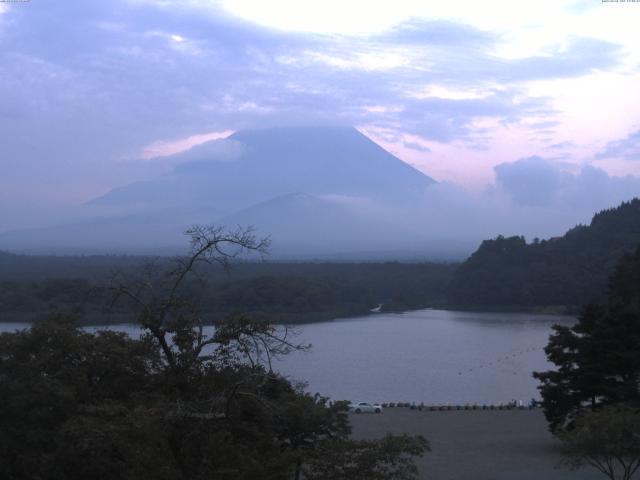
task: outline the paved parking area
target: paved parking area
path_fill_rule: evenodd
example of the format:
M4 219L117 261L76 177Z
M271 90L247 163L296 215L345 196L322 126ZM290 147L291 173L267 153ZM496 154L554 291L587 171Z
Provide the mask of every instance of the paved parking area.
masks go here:
M432 450L418 461L422 479L439 480L588 480L603 480L602 474L589 467L576 471L558 465L562 458L558 450L558 443L548 431L545 419L540 410L476 411L419 411L406 408L388 408L383 414L351 415L355 438L374 438L390 433L422 434L430 441Z

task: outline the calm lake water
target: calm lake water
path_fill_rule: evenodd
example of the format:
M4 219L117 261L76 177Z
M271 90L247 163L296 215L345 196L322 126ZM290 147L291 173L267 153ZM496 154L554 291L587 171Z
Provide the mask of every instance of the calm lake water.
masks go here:
M298 343L312 343L311 352L293 353L274 363L274 368L293 379L305 379L308 383L308 390L339 399L358 401L396 401L461 404L468 403L498 403L539 397L532 371L550 369L543 351L554 323L570 324L576 321L569 317L527 314L458 312L428 309L397 314L382 314L295 326ZM27 324L0 324L0 332L28 327ZM119 325L114 328L136 335L140 332L132 325Z

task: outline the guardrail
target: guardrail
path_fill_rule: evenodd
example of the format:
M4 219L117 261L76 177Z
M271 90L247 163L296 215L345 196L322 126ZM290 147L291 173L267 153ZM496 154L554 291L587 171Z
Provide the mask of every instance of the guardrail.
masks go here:
M496 404L473 404L455 405L449 404L445 405L439 404L426 404L422 402L418 404L414 402L389 402L378 404L385 408L408 408L413 410L426 411L449 411L472 410L533 410L541 407L540 402L530 402L527 404L520 402L511 402Z

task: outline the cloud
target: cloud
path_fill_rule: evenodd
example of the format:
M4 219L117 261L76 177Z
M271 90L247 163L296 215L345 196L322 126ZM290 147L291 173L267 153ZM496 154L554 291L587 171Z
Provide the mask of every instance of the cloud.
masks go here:
M550 218L554 216L553 209L565 209L586 212L592 212L615 205L640 195L640 178L635 176L611 176L601 169L590 165L584 165L574 174L548 159L535 156L497 165L494 169L496 177L496 193L505 195L514 205L524 207L541 207L548 208Z
M394 43L399 43L416 46L426 45L461 46L468 48L480 49L495 45L499 41L499 36L492 32L484 31L466 24L443 20L422 20L412 19L398 25L386 32L372 37L379 41Z
M259 26L231 16L214 3L197 0L191 2L116 0L109 2L31 2L23 8L12 7L2 14L2 51L0 55L0 128L4 133L2 162L8 165L0 179L0 190L18 186L23 191L38 191L53 198L65 192L70 201L80 201L133 181L146 179L157 173L150 164L147 170L116 162L132 152L141 152L144 159L180 148L167 139L182 139L189 144L202 133L277 125L371 125L400 137L406 134L441 143L462 143L476 149L485 148L494 131L478 128L478 120L491 119L495 125L518 125L535 117L540 122L555 122L554 99L530 95L525 82L572 77L615 66L622 56L618 45L581 37L555 46L542 54L516 59L504 59L495 54L496 45L505 40L499 35L460 22L411 20L385 32L356 36L285 32ZM12 202L20 205L18 193Z
M404 147L415 150L420 152L427 153L431 152L432 150L427 147L416 142L403 141L403 145Z
M480 193L474 194L452 183L443 182L430 186L425 193L423 200L394 215L401 220L422 226L421 233L427 238L455 239L466 242L475 248L481 240L499 235L523 235L530 240L536 237L547 238L563 234L575 225L589 223L595 212L616 206L635 197L640 197L640 177L628 176L611 176L601 169L586 164L574 172L567 171L550 160L539 157L529 157L512 162L506 162L496 167L496 183Z
M546 131L553 128L554 127L558 126L562 122L556 121L552 121L546 120L548 121L543 121L535 122L528 125L533 129L542 131Z
M231 138L223 138L216 140L212 140L195 145L189 149L169 157L170 162L175 165L176 170L183 171L198 171L202 168L207 168L207 164L214 162L229 162L239 159L245 151L245 146L240 142Z
M499 61L494 64L496 76L504 81L515 81L560 78L569 78L590 73L597 69L605 69L613 67L622 60L623 50L621 46L611 42L590 38L576 38L569 41L567 45L556 46L549 49L544 56L540 55L520 59Z
M512 163L503 163L494 167L497 187L508 193L516 204L534 206L552 203L560 185L561 173L554 165L537 156L525 158Z
M572 148L576 146L573 142L568 141L564 141L564 142L555 143L550 145L546 147L547 149L556 150L561 150L569 148Z
M609 142L604 149L595 156L600 159L617 158L634 161L636 160L640 160L640 130L629 134L626 138Z
M187 151L198 145L208 142L228 137L234 131L229 130L217 132L210 132L202 134L192 135L185 138L173 140L162 140L156 141L143 148L139 157L143 160L148 160L160 157L164 157L173 155Z

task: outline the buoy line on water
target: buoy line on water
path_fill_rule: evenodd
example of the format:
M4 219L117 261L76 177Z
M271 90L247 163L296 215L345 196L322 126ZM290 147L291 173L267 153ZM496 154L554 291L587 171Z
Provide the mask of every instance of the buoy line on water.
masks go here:
M487 363L481 364L474 368L472 367L466 370L466 372L461 370L458 373L459 376L467 374L480 369L487 368L491 366L506 362L507 360L516 358L533 351L540 350L540 347L530 347L520 351L502 356L498 358L493 361ZM512 374L517 375L518 372L513 371Z
M414 402L384 402L379 404L383 409L398 408L407 408L411 410L436 412L434 411L499 411L522 410L533 410L541 407L540 401L532 399L525 404L522 400L519 401L513 400L509 402L496 404L468 404L424 404L424 402L417 404Z

